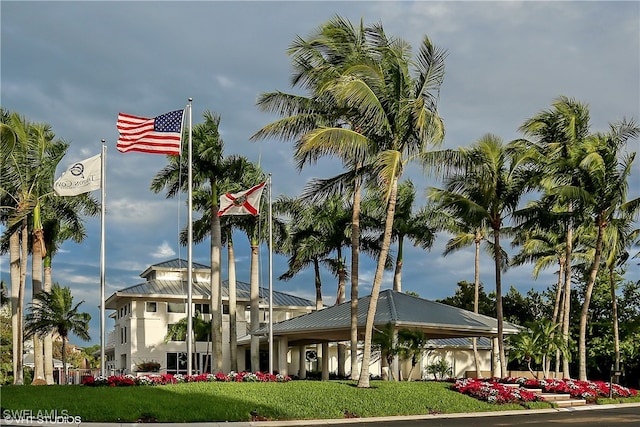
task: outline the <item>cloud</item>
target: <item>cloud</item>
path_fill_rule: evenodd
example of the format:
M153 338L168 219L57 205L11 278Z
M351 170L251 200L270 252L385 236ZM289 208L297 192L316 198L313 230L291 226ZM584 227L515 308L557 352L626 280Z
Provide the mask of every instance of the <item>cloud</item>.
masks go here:
M164 241L157 249L157 251L152 254L154 258L163 259L167 259L175 256L176 253L166 241Z

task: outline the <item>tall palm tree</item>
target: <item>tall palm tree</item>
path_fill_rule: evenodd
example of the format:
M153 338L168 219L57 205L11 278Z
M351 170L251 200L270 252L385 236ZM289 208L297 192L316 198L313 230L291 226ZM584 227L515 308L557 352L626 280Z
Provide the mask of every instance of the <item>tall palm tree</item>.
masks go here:
M233 161L226 161L223 156L224 145L218 129L221 118L208 110L203 113L204 122L194 126L192 133L192 165L188 165L187 144L183 144L181 156L168 156L168 165L158 172L151 181L151 190L157 193L166 188L166 198L173 198L180 192L188 192L188 169L192 167L193 200L202 200L200 208L208 212L210 236L210 255L211 273L210 277L212 332L213 341L212 348L213 360L212 369L219 373L222 369L222 329L221 276L221 235L220 220L218 216L220 191L219 182L230 178L229 173L233 168Z
M231 219L225 217L224 222L231 227L244 232L248 238L251 250L250 269L250 322L252 330L256 330L259 326L259 306L260 302L259 295L260 282L259 271L259 247L260 243L268 240L268 215L264 214L268 211L268 197L261 197L260 204L260 214L256 216L246 215ZM250 188L266 180L266 176L260 167L240 157L229 159L233 163L226 183L230 193ZM252 334L250 352L252 372L260 371L259 360L259 337Z
M78 310L83 301L74 305L70 287L61 288L59 284L55 283L50 291L43 291L36 295L38 304L32 303L30 307L30 311L25 318L25 331L27 336L44 336L51 333L57 334L62 340L62 351L63 371L66 372L66 362L65 349L69 334L72 333L84 341L90 341L89 328L90 314Z
M623 149L628 139L636 138L640 133L640 128L633 122L622 121L616 124L612 124L608 133L598 133L588 137L583 149L584 154L580 163L580 170L587 194L587 202L585 206L593 224L597 229L597 234L594 259L589 272L580 318L579 341L579 379L586 380L586 336L589 306L592 292L600 265L604 241L605 230L607 226L614 218L616 211L620 209L637 214L640 208L640 197L627 202L628 180L635 154L624 154Z
M608 270L611 300L614 348L614 367L615 371L620 371L620 342L618 306L617 299L615 273L616 268L625 264L628 260L630 256L628 249L640 234L640 229L633 229L633 217L625 212L617 212L616 217L611 220L605 230L604 244L605 258L605 265Z
M537 138L531 142L533 150L540 154L534 161L540 166L539 185L543 190L543 197L549 197L555 202L556 222L564 226L566 244L565 248L564 301L563 311L565 315L563 321L562 333L567 347L569 343L569 314L571 310L570 304L574 224L577 220L576 216L581 212L576 207L577 202L575 193L581 186L575 171L581 159L576 150L588 136L590 118L588 105L565 96L561 96L553 101L551 109L542 111L524 122L519 129L527 136ZM569 360L563 360L563 370L565 377L570 377Z
M444 134L444 126L437 112L437 102L439 98L439 90L443 80L445 52L435 47L427 37L423 38L415 63L410 58L410 48L400 39L389 40L381 25L374 25L367 29L372 47L379 60L345 71L330 89L338 99L360 112L361 119L355 128L377 147L373 161L380 186L385 189L383 203L388 206L381 250L378 260L372 288L365 329L364 349L358 387L369 388L369 366L373 325L382 278L391 241L398 186L404 169L409 162L417 159L427 150L428 144L440 143ZM300 148L304 151L311 149L321 141L324 152L338 154L356 149L362 144L345 145L344 141L317 137L325 133L321 128L302 137ZM414 67L414 76L409 70Z
M432 198L455 217L471 219L471 224L481 225L484 221L490 227L493 240L493 255L495 266L496 298L496 316L498 324L498 340L501 375L506 373L506 362L503 331L504 317L502 303L502 272L508 265L500 240L505 231L504 222L507 216L515 210L523 193L524 181L522 167L528 156L519 150L512 144L505 145L497 136L489 134L484 136L469 148L460 148L459 153L462 167L456 172L448 176L445 182L445 189L432 189L430 194Z
M56 166L64 155L68 145L55 139L49 125L43 124L34 124L15 113L9 114L3 111L2 152L2 164L0 182L0 194L2 194L2 217L7 227L4 238L8 235L12 281L12 295L16 307L11 317L14 328L14 370L16 383L22 382L22 325L27 258L29 250L29 226L33 234L31 241L32 267L32 288L34 296L42 290L43 271L42 266L42 256L45 249L41 218L43 207L54 197L52 189ZM35 377L44 378L42 342L37 336L34 340Z
M357 132L359 112L334 96L326 87L336 79L346 70L363 62L372 60L369 50L370 46L366 39L366 30L361 22L357 29L347 20L337 16L324 24L307 39L299 37L290 45L288 52L292 59L293 68L292 85L307 89L311 94L304 96L274 92L261 95L257 104L262 110L279 113L283 118L262 128L251 139L259 139L272 136L298 140L307 133L315 129L327 129L317 138L321 145L323 139L341 140L346 144L352 144L360 147L353 150L343 150L339 155L349 172L328 181L334 183L323 190L316 188L310 191L313 195L321 198L343 192L343 187L351 195L353 208L351 230L351 355L351 379L357 379L357 358L358 340L357 319L360 222L360 207L362 180L361 174L366 171L370 153L366 147L369 142L365 137ZM313 163L321 156L328 154L322 148L295 148L299 168Z
M470 245L474 245L474 292L473 313L479 313L480 268L480 251L482 242L485 241L489 253L493 250L490 244L486 240L490 232L484 220L479 224L473 224L474 218L470 217L466 218L451 218L442 222L445 230L454 233L453 237L447 242L443 255L446 256ZM477 337L472 337L472 348L474 356L474 363L476 372L476 376L481 377L480 366L480 361L477 346Z

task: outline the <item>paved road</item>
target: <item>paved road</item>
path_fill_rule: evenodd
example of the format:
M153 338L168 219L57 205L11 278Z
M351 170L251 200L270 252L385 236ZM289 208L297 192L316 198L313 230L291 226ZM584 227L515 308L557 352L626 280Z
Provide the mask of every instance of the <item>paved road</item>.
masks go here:
M401 419L379 422L349 423L349 427L433 427L437 426L442 427L467 426L472 427L509 427L513 426L526 427L561 426L592 427L607 427L624 426L632 427L640 426L640 406L633 407L617 407L608 409L588 410L568 410L548 412L531 412L524 414L481 416L467 417L445 418L414 420L405 420Z

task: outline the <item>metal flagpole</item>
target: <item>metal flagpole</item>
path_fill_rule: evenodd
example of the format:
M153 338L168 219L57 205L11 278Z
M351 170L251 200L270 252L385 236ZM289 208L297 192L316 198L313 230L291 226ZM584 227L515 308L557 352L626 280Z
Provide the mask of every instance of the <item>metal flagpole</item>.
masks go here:
M106 150L105 139L102 139L101 164L101 231L100 254L100 328L101 346L100 357L101 377L105 376L105 318L105 232L106 195Z
M187 375L192 375L192 356L193 352L192 343L192 331L193 327L192 310L192 245L193 241L192 230L192 147L192 98L189 98L188 111L189 134L188 141L188 243L187 254L188 254L187 279L188 285L187 310Z
M272 234L272 187L271 172L268 176L269 186L268 184L269 192L269 211L268 215L269 241L269 371L272 375L274 371L273 366L273 300L272 277L272 254L273 252L272 247L273 243Z

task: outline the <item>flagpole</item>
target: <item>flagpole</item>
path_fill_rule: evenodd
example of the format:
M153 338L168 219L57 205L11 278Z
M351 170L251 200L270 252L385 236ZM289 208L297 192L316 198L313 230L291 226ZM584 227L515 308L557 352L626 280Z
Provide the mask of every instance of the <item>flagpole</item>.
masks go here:
M100 254L100 329L101 345L100 358L101 376L105 378L105 340L106 342L105 335L105 224L106 202L106 150L105 139L102 139L101 164L101 231Z
M272 248L273 244L272 233L272 189L271 172L268 176L269 188L269 212L268 216L269 240L269 372L273 374L274 371L273 366L273 308L272 269Z
M193 327L192 310L192 245L193 241L192 230L192 169L192 98L188 98L188 119L189 126L188 149L188 247L187 252L188 256L187 277L188 286L187 309L187 374L191 376L193 366L192 353L193 355L192 340L192 331Z

